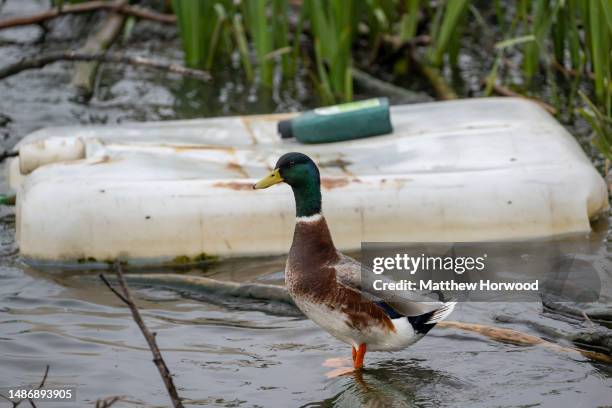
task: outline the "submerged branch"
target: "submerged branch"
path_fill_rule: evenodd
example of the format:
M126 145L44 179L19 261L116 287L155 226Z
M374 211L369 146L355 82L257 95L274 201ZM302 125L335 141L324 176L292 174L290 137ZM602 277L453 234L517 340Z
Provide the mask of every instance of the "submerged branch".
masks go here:
M163 286L176 289L184 289L218 294L228 296L282 302L292 305L295 305L284 286L253 283L240 283L220 280L203 277L166 273L168 274L129 274L125 277L131 282L138 284Z
M117 261L114 266L121 293L112 287L104 275L100 274L101 279L117 297L128 306L134 320L143 334L154 357L153 361L158 369L174 407L177 408L184 408L175 386L171 374L162 356L156 341L156 333L150 332L143 320L138 308L134 302L124 277L121 264Z
M176 15L159 13L142 7L118 4L106 1L90 1L78 4L65 5L61 8L55 7L40 13L27 16L18 17L5 19L0 21L0 29L27 25L38 24L57 17L68 14L77 14L95 11L111 11L117 13L142 19L154 21L165 24L176 24Z
M212 79L211 75L205 71L187 68L179 64L162 61L136 56L131 56L119 53L114 53L96 52L92 53L77 51L59 51L25 58L18 62L0 69L0 80L19 73L26 70L41 68L46 65L60 61L94 61L141 66L174 73L198 79L204 81L208 81Z
M228 296L261 299L262 300L279 301L294 305L293 301L284 286L253 283L242 283L223 281L202 277L173 274L129 274L125 276L130 282L147 285L154 285L174 289L208 292ZM612 357L602 353L571 347L564 347L541 338L514 330L479 324L451 321L439 322L436 327L457 329L477 333L496 341L524 346L531 346L540 345L557 352L564 352L579 353L593 360L611 363ZM575 341L589 339L579 337L571 339ZM596 345L601 346L604 342L598 341Z
M451 328L478 333L491 339L496 341L523 346L531 346L540 345L553 351L560 352L579 353L593 360L608 363L612 363L612 357L602 353L571 347L566 347L550 342L539 337L526 334L515 330L496 327L479 324L453 321L441 321L435 327L444 328Z

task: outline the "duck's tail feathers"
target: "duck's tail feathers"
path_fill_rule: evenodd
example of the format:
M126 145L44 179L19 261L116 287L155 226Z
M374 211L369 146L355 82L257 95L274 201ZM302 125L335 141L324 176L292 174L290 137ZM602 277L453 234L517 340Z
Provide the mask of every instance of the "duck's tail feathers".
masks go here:
M448 302L443 304L440 308L433 312L432 316L427 320L426 324L434 324L439 322L447 318L453 311L457 303L456 301L451 301L453 302Z

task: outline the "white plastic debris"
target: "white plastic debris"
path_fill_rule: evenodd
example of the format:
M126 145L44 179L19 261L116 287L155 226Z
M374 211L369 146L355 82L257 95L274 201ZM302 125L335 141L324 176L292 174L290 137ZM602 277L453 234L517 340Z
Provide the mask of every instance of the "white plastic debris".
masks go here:
M590 232L590 221L608 208L606 185L572 136L538 105L522 99L489 98L399 106L391 108L395 134L339 143L306 145L278 138L275 123L287 114L106 126L47 128L29 135L18 145L21 154L9 167L9 182L17 191L17 234L21 254L28 262L45 263L105 262L120 256L130 262L152 264L198 260L211 256L267 255L288 252L294 224L294 204L290 187L282 185L264 190L252 190L251 185L271 169L280 155L292 150L308 154L318 163L322 174L323 207L337 247L346 250L359 248L362 241L469 241L526 239Z

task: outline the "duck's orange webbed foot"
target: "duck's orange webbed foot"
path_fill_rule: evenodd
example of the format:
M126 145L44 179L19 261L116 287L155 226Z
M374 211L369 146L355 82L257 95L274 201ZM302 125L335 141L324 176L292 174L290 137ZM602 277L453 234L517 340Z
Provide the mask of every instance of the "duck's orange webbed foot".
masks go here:
M338 368L342 367L351 366L351 360L347 357L336 357L334 358L330 358L325 360L322 365L325 367L334 368Z
M350 361L346 358L331 358L324 361L323 366L327 367L336 368L325 375L329 378L333 378L351 373L356 370L355 362L357 358L358 354L358 350L354 347L352 347L352 357L353 367L350 367ZM363 363L363 355L362 357L362 365Z

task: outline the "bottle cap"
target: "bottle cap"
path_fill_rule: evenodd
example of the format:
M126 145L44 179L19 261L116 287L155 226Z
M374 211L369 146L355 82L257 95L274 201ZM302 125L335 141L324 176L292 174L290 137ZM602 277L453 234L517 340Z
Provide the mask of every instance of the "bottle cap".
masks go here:
M278 132L280 135L282 139L292 138L293 137L293 133L291 124L291 120L280 120L277 126Z

